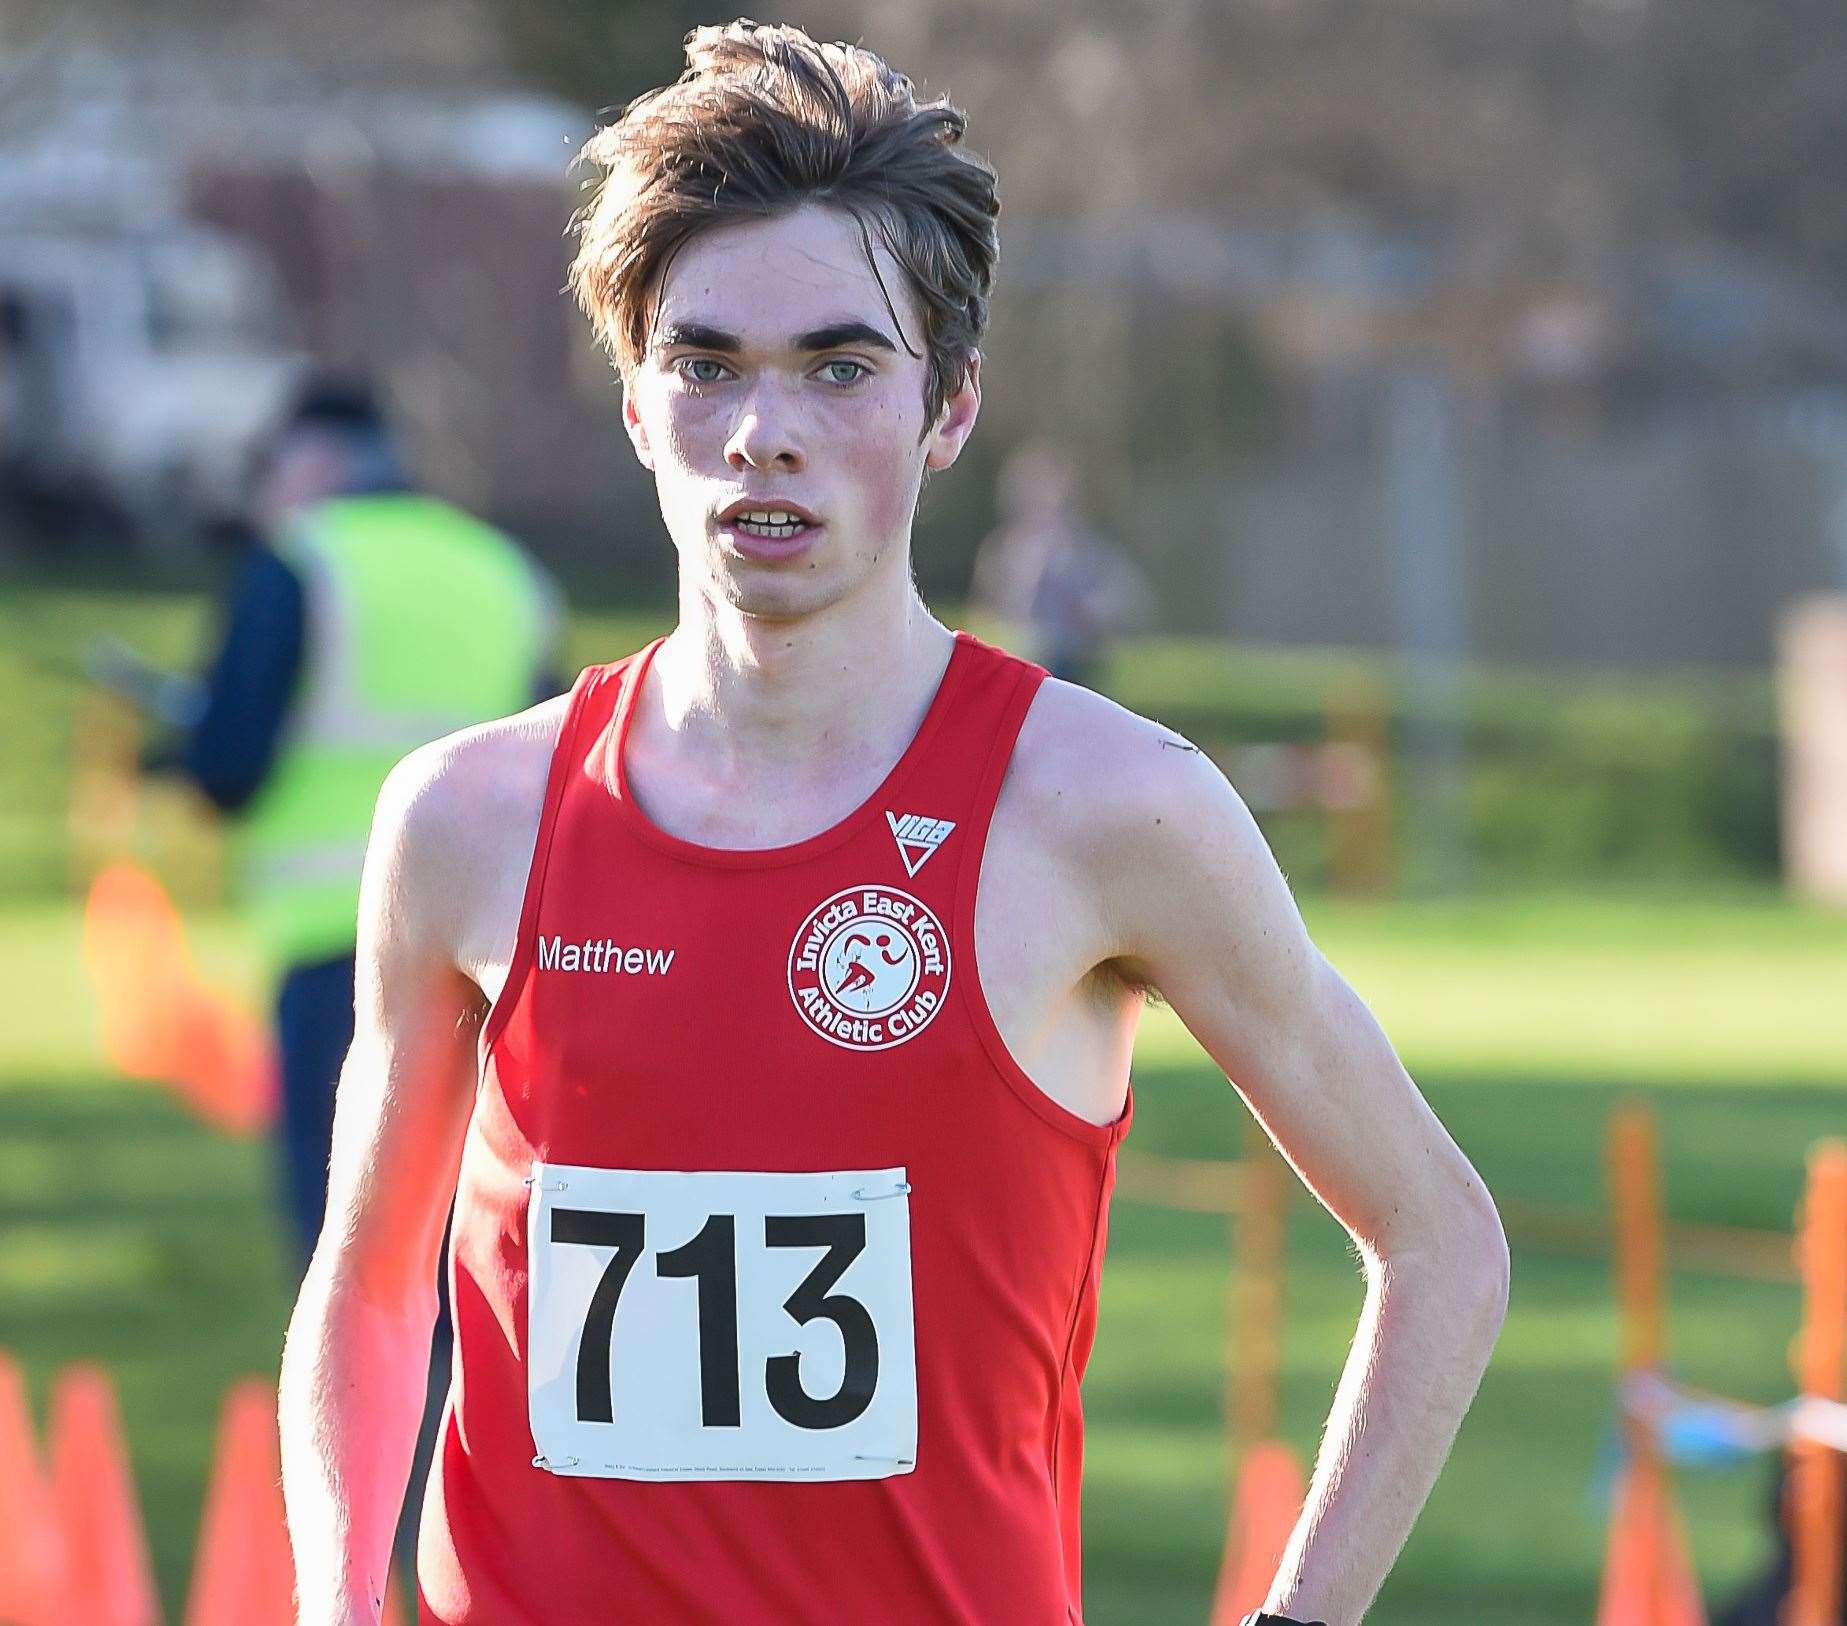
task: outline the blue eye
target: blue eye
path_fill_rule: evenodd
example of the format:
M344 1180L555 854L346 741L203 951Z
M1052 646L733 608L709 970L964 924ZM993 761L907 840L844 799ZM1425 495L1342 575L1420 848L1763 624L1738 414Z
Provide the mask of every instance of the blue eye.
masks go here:
M683 374L693 382L705 384L718 382L725 370L721 364L708 357L688 357L681 359L678 365ZM713 369L710 373L703 373L696 370L703 368Z
M837 359L824 363L822 371L829 377L829 381L839 385L849 385L858 382L861 377L869 375L871 370L862 363L847 359ZM844 377L839 376L833 371L840 368L852 369L851 375Z

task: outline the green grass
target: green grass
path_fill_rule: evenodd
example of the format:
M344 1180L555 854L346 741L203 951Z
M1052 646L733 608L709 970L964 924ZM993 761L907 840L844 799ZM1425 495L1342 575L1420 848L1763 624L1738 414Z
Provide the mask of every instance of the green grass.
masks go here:
M1640 1093L1660 1107L1669 1212L1680 1219L1787 1229L1811 1140L1847 1129L1847 1041L1835 1016L1847 922L1794 910L1765 895L1674 899L1534 897L1387 909L1309 902L1316 937L1378 1010L1436 1109L1499 1196L1599 1208L1603 1121L1613 1102ZM23 1359L39 1405L60 1363L97 1356L116 1374L167 1611L177 1617L189 1572L217 1406L234 1376L274 1370L291 1294L266 1149L201 1131L154 1088L113 1080L97 1055L72 910L49 902L0 912L0 983L19 995L0 1030L0 1342ZM1616 1340L1604 1262L1525 1249L1516 1241L1512 1308L1495 1361L1444 1474L1369 1621L1379 1626L1549 1626L1590 1618L1604 1533L1592 1486ZM1086 1571L1091 1626L1157 1626L1204 1620L1223 1534L1225 1469L1220 1426L1228 1253L1223 1220L1124 1200L1116 1205L1098 1341L1087 1388ZM1343 1232L1304 1198L1291 1219L1282 1432L1305 1456L1313 1451L1360 1305L1361 1283ZM1786 1348L1799 1312L1793 1287L1678 1273L1670 1343L1686 1380L1762 1402L1789 1394ZM1137 1151L1195 1157L1233 1154L1241 1132L1237 1099L1165 1010L1150 1012L1137 1060ZM1764 1555L1762 1466L1680 1479L1702 1579L1714 1600L1741 1582ZM195 952L212 974L240 981L240 938L222 916L196 922Z

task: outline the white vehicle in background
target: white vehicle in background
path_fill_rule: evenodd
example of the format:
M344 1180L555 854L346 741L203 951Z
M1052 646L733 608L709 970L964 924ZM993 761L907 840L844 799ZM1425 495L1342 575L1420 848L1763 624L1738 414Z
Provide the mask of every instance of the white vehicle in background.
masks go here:
M271 266L244 242L208 227L182 222L128 231L13 218L0 221L0 485L52 535L104 524L156 541L180 536L208 517L239 505L250 453L307 362L289 342L283 297Z

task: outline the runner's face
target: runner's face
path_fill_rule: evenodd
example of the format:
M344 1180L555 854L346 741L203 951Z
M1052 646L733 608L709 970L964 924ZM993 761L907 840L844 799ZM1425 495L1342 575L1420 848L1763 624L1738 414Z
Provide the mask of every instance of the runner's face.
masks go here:
M749 614L781 619L813 614L879 578L907 579L910 530L924 468L947 468L959 452L979 405L978 369L924 434L924 325L905 275L873 233L879 276L869 266L858 224L844 211L811 204L778 219L713 227L691 239L670 263L659 297L649 350L626 384L623 417L640 459L655 475L663 516L680 558L682 584ZM797 513L801 525L739 523L738 505Z

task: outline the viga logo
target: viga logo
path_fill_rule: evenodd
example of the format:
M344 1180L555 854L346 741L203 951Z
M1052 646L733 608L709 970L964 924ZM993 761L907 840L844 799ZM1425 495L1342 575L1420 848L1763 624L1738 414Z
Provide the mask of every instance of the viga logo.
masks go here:
M906 892L885 885L863 885L839 891L814 909L799 927L791 947L788 982L795 1005L812 1028L836 1044L859 1050L879 1050L902 1043L923 1029L942 1007L951 974L946 933L932 911Z

